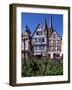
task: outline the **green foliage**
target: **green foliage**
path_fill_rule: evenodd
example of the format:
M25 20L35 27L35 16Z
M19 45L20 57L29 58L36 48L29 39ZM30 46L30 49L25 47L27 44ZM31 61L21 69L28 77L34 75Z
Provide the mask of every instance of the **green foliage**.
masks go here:
M61 62L50 62L47 60L39 60L36 59L32 60L28 60L22 64L22 77L26 77L35 76L48 76L51 75L49 76L54 75L63 75L63 63Z

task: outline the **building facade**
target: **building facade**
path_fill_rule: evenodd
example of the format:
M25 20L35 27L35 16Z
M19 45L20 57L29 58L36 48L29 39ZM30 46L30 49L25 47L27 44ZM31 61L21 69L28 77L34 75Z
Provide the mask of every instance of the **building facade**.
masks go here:
M36 55L42 56L40 55L45 56L46 51L46 47L47 41L46 37L39 23L38 25L34 33L33 32L31 43L32 43L33 53L34 57L35 55L38 56Z
M30 57L32 53L31 50L31 42L30 33L31 33L27 25L26 28L26 29L24 33L22 33L21 44L21 52L22 58L26 58Z
M53 28L52 23L52 18L51 16L50 25L48 28L46 19L45 17L44 26L42 30L40 23L39 25L38 23L38 25L32 35L33 36L30 36L30 32L27 26L26 29L27 30L23 33L27 35L23 35L22 39L23 38L26 38L22 40L23 48L22 46L22 51L23 51L27 52L26 51L31 54L28 55L38 56L41 57L41 56L45 57L46 56L50 59L58 58L62 57L62 49L61 51L62 44L62 40L60 36L58 34Z

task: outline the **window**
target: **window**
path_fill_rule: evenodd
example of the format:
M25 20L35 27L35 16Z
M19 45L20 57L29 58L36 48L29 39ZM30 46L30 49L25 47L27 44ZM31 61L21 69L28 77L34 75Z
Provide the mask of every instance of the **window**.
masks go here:
M57 49L57 51L61 51L61 46L58 46Z
M49 40L49 47L51 44L51 40Z
M44 38L43 37L42 42L44 42Z
M37 46L35 46L35 50L38 50L40 48Z
M39 42L44 42L44 38L39 38Z
M44 44L43 46L39 46L39 50L44 50Z
M39 42L41 42L41 38L39 38Z
M52 47L50 45L49 50L50 51L52 51Z
M53 57L54 58L56 58L56 54L54 52Z
M44 44L42 47L42 50L44 50Z
M58 53L54 53L53 55L54 59L56 57L60 57L60 54Z
M58 57L60 57L60 54L55 55Z
M57 46L61 46L61 40L58 40L57 42Z
M54 45L53 50L54 51L56 51L56 47Z
M49 46L53 46L53 40L49 40Z
M36 34L38 35L42 35L42 31L37 31Z
M39 46L39 50L41 50L41 46Z
M51 54L48 54L48 59L50 59L51 58Z
M51 46L51 43L49 41L49 46Z
M35 42L37 42L37 38L35 38Z
M38 32L35 33L38 35Z
M53 40L53 46L56 46L56 40Z
M48 54L49 57L52 55Z
M61 40L58 40L58 43L61 43Z
M56 38L56 34L53 34L53 38Z

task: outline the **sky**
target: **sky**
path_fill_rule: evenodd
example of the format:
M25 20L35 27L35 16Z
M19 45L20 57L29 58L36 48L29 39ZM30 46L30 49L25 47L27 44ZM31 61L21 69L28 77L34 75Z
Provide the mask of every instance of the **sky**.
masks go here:
M63 15L61 14L46 14L40 13L42 14L38 13L21 13L21 29L23 33L26 29L26 24L28 26L32 34L34 32L38 24L40 24L42 29L43 29L44 25L44 21L46 17L48 28L50 25L50 18L52 15L52 25L54 30L55 28L55 30L59 35L62 39L63 31Z

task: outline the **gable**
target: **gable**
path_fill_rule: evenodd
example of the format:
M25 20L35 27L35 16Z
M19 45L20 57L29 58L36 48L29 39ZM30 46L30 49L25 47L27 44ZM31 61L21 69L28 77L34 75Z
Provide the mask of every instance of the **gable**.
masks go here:
M55 31L54 31L49 38L49 40L61 40L61 39L57 32Z
M39 23L38 25L34 32L32 36L32 38L35 37L39 37L43 36L43 32L41 27Z

